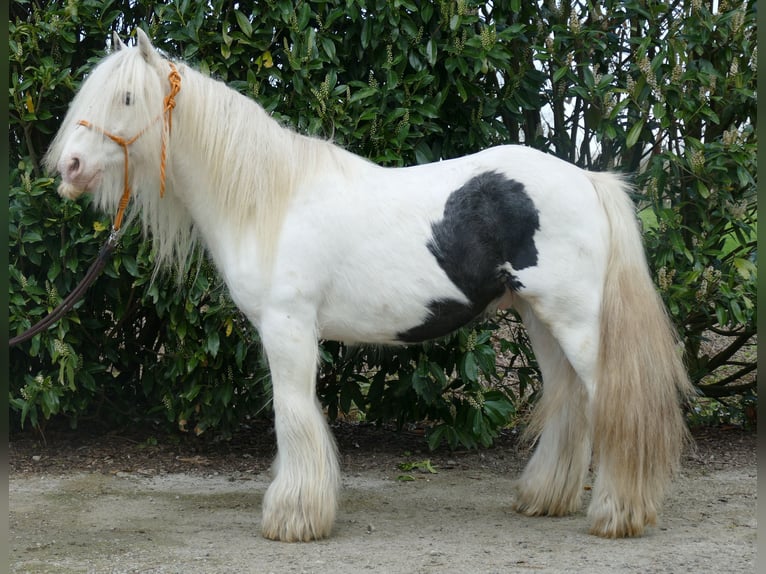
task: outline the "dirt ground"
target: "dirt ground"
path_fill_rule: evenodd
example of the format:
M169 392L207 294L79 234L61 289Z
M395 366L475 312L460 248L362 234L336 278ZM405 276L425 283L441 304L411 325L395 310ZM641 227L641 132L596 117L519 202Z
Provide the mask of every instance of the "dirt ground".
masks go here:
M45 443L31 435L13 436L9 447L10 571L38 573L360 573L467 573L547 572L620 573L755 572L756 536L756 435L735 429L711 429L695 432L696 447L685 455L684 466L669 495L658 526L639 539L605 540L588 535L584 511L567 518L527 518L511 511L511 486L530 454L509 431L491 450L429 453L417 432L399 434L387 429L343 423L334 427L342 458L343 488L336 528L331 539L302 545L270 542L258 536L261 502L269 481L268 469L274 452L274 436L265 426L257 426L225 443L161 436L148 429L126 433L48 432Z

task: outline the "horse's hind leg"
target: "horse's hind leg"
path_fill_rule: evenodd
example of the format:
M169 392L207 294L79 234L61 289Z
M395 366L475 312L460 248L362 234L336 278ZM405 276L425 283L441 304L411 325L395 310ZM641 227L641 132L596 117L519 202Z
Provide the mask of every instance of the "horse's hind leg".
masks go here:
M315 383L318 349L313 320L300 320L295 308L288 312L266 312L258 327L268 360L273 382L273 395L278 451L273 468L275 476L263 499L262 535L269 539L285 541L307 541L326 537L330 534L335 517L340 476L335 443L315 394Z
M520 314L527 330L543 377L543 392L527 433L538 436L537 446L534 453L517 483L514 509L529 516L542 515L562 516L578 510L581 503L582 488L589 464L591 448L587 413L588 403L588 394L558 342L546 325L541 322L526 302L518 300L514 306Z

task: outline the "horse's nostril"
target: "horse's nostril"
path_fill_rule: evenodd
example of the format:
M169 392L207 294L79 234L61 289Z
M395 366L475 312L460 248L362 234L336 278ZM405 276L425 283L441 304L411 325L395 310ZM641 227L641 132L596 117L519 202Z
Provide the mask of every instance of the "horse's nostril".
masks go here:
M73 178L77 177L80 172L82 167L80 159L76 156L71 156L68 160L64 165L65 170L62 170L62 175L68 178Z
M58 171L65 181L72 181L82 176L84 167L82 161L78 155L68 155L62 158L58 166Z

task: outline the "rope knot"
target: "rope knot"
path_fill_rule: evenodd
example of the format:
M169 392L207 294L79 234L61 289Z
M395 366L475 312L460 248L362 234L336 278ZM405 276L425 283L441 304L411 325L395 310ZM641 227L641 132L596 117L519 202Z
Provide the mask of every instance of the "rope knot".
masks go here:
M173 63L170 63L171 71L168 77L170 85L170 91L165 100L165 112L166 112L170 115L176 104L175 97L179 92L181 87L181 77L176 67Z

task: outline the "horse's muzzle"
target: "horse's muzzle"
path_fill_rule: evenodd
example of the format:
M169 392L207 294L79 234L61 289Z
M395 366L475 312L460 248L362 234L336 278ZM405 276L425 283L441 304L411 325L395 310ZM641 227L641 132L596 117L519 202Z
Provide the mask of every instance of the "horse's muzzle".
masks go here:
M67 199L74 200L79 197L88 190L84 188L65 181L62 181L58 188L59 195Z

